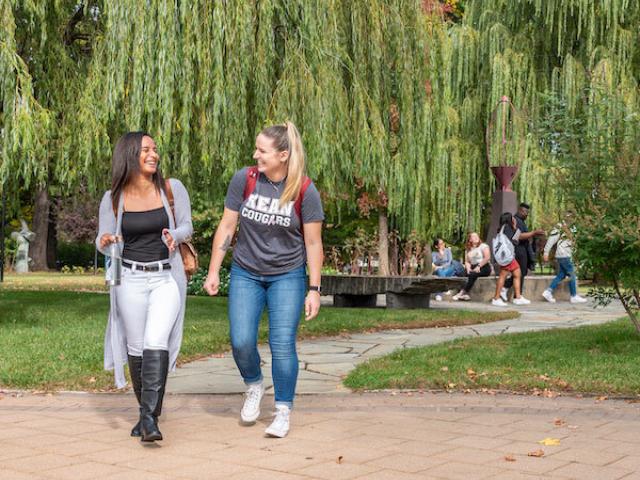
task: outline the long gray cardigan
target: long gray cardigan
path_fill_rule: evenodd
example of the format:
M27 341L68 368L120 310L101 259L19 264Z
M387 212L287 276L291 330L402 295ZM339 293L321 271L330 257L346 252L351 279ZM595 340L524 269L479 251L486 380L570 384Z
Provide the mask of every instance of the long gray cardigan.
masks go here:
M127 384L124 372L124 366L127 362L127 343L123 321L119 316L114 289L123 288L122 286L113 286L110 295L111 304L104 342L104 369L109 370L114 370L116 388L124 388ZM175 221L165 194L161 192L162 202L169 218L169 231L176 244L182 243L192 235L191 207L188 194L183 184L178 179L169 179L174 197ZM179 249L175 249L170 255L171 271L173 277L178 285L181 299L181 307L169 339L170 371L175 370L177 358L181 346L186 299L186 290L187 282ZM105 233L120 235L124 202L122 194L118 206L117 217L113 212L111 192L107 190L102 199L99 211L99 230L96 239L96 246L101 253L108 254L108 252L100 248L100 239Z

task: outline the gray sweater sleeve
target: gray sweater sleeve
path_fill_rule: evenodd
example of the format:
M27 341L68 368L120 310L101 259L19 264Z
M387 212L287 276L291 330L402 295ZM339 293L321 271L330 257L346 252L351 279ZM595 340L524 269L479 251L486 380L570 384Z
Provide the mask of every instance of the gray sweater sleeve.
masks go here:
M183 243L192 236L193 230L191 214L191 207L188 192L180 180L174 179L170 179L171 187L174 197L175 221L175 229L169 229L169 233L177 244Z
M99 209L99 213L98 234L95 241L96 247L101 253L107 255L107 251L100 248L100 238L106 233L113 235L116 233L116 220L111 201L111 195L110 190L105 192L101 201Z

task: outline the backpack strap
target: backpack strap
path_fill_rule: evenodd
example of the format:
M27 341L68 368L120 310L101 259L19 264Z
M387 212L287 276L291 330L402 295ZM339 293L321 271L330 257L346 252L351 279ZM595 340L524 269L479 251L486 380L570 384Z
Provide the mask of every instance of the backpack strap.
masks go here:
M302 219L302 204L306 190L307 190L311 183L311 179L304 175L300 191L294 205L294 209L300 221L300 229L304 240L304 231ZM256 187L259 174L258 168L255 166L247 169L246 179L243 194L243 199L245 200L252 194Z
M245 200L252 194L255 189L257 182L259 173L258 169L255 165L254 167L249 167L247 170L245 186L243 194L243 199Z
M303 180L299 194L294 205L294 208L300 220L302 226L302 212L301 212L304 196L307 189L311 183L311 178L304 176Z

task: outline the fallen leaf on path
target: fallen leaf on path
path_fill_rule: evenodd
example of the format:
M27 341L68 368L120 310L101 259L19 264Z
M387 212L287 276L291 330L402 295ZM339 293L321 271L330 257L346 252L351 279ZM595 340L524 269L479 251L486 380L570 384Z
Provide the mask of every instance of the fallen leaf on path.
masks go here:
M512 455L506 455L504 458L505 461L510 462L515 462L516 460L514 456Z
M554 420L554 424L557 426L564 426L566 423L563 419L559 418L557 418Z
M560 439L552 438L548 437L538 442L540 444L547 446L556 446L560 445Z
M337 461L336 459L336 463L341 464L343 460L343 456L338 456Z
M455 383L449 383L448 386L448 388L452 389L456 387L458 385Z
M533 451L528 453L527 455L531 457L543 457L544 455L544 451L540 449L539 450Z
M606 400L609 398L606 396L600 396L596 398L596 402L601 402Z

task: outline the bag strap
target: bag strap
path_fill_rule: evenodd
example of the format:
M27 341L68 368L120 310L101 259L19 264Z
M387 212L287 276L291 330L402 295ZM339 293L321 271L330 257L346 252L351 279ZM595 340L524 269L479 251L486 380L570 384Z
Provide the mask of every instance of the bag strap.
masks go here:
M174 203L174 198L171 186L170 181L169 179L165 179L165 192L167 196L167 198L174 220L174 224L176 224L175 210Z

